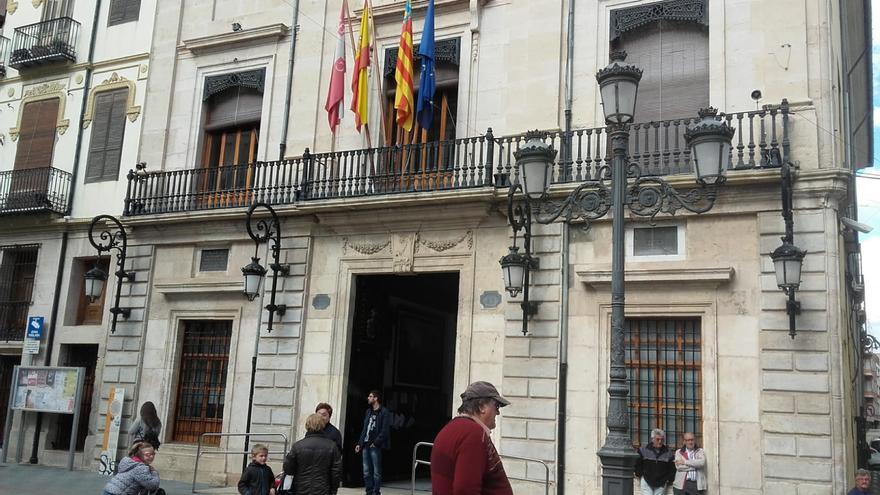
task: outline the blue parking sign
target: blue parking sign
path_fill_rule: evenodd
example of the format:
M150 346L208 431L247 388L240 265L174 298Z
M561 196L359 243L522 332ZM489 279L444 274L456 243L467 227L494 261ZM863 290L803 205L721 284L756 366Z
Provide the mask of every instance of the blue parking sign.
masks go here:
M32 339L38 340L42 337L44 321L44 317L40 316L32 316L28 318L27 330L26 334L27 338Z

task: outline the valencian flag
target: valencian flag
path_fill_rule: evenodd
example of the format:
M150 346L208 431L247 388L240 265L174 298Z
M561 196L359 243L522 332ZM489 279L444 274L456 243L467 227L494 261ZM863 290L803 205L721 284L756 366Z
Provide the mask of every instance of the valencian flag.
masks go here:
M421 58L421 69L417 111L418 116L418 120L422 129L430 129L433 118L433 101L435 90L434 55L434 0L429 0L419 51Z
M355 115L355 124L358 131L360 131L362 124L366 123L368 119L368 83L370 60L369 6L366 0L365 0L363 10L360 26L360 36L355 61L352 85L352 89L353 95L351 109Z
M344 77L346 68L345 51L345 43L344 36L345 32L344 25L345 14L347 9L345 0L343 0L337 31L338 38L335 53L333 66L325 108L328 114L328 118L330 129L334 133L343 115L343 107Z
M397 114L396 118L397 124L407 131L411 131L413 124L414 105L413 90L413 52L412 29L412 10L410 0L406 0L405 10L399 43L395 75L396 86L394 107Z

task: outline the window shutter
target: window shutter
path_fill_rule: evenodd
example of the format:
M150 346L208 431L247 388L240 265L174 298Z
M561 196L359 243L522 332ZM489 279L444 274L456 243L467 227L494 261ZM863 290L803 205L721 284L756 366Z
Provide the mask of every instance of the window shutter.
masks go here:
M125 111L127 107L128 89L123 89L99 93L96 97L92 130L85 182L117 179L121 156L125 125Z
M636 122L645 122L696 117L698 109L709 106L708 31L698 24L657 21L640 29L621 35L622 47L627 53L627 61L635 64L644 70L639 86L636 110Z
M18 170L48 167L52 166L52 159L55 140L56 126L59 103L59 99L54 98L30 103L24 106L14 168Z
M140 0L111 0L110 9L108 17L108 26L111 26L124 23L136 21L139 20Z
M262 114L262 94L247 89L237 88L232 88L212 97L210 101L205 129L210 130L259 122Z

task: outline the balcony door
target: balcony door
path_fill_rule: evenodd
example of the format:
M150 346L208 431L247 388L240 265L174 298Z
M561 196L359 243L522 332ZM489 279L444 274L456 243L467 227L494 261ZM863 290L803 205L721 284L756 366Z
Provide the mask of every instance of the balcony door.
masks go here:
M44 5L41 17L42 22L63 17L72 17L75 0L44 0Z
M5 208L30 208L42 206L46 202L56 134L56 125L60 99L55 98L26 103L23 110L13 172L8 191L0 191L0 198L3 192L7 193Z
M252 194L254 175L254 164L257 158L262 108L262 84L263 70L224 76L213 83L208 81L209 90L214 92L205 98L206 108L200 178L198 185L200 208L230 207L247 204Z

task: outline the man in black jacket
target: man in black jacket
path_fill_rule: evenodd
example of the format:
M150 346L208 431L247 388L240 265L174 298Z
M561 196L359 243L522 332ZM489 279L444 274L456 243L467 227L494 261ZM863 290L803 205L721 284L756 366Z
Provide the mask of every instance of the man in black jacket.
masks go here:
M335 443L341 452L343 448L342 436L339 430L330 422L333 412L332 406L330 404L321 402L316 406L315 413L319 414L325 421L325 427L322 433L324 437L328 438Z
M366 495L380 495L382 470L382 451L390 449L390 430L392 419L390 411L381 405L380 391L373 390L366 396L369 407L365 412L363 427L355 448L355 453L363 453L363 473L365 485Z
M285 473L294 477L294 490L297 495L331 495L336 494L341 481L342 471L341 453L332 440L324 437L322 433L325 422L319 414L311 414L306 421L306 436L294 444L291 451L286 455L283 467Z
M649 444L641 447L638 451L639 455L635 468L635 475L641 478L640 484L642 495L663 495L666 485L671 484L674 480L676 469L674 463L674 452L665 445L665 432L660 428L651 430L651 438Z

